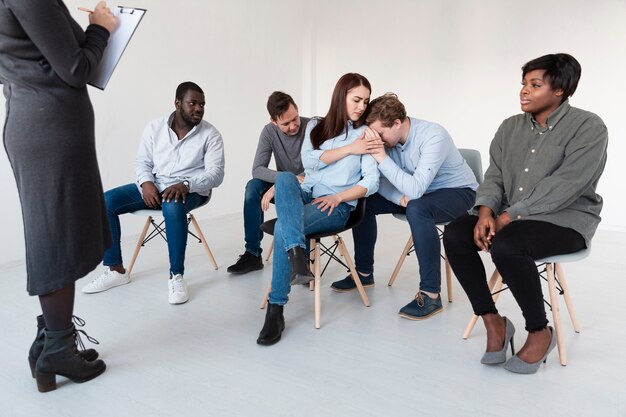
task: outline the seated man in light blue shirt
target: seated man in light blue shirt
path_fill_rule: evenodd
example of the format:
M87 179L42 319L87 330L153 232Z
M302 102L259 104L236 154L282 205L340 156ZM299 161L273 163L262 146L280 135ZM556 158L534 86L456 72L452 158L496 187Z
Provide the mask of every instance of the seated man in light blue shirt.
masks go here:
M118 187L104 193L112 238L112 246L105 252L103 262L105 271L82 289L86 293L96 293L121 285L129 283L130 279L123 265L120 243L121 233L119 215L142 209L158 209L162 211L165 222L170 266L168 285L168 300L171 305L185 303L189 298L187 286L183 280L185 252L188 232L187 213L209 201L213 189L222 183L224 175L224 154L222 137L218 130L208 122L203 120L205 99L202 89L194 82L183 82L176 90L175 111L169 116L154 120L147 125L142 135L135 164L136 183Z
M355 262L364 288L373 286L374 251L377 235L376 214L401 213L406 215L410 226L419 267L420 281L419 291L412 301L400 310L400 316L415 320L426 319L442 310L440 291L441 284L440 245L436 224L449 221L467 212L474 204L475 192L478 185L471 169L460 154L452 139L444 128L437 124L408 117L404 107L395 94L388 93L372 101L369 106L366 122L369 126L364 139L374 142L382 141L386 148L374 148L372 155L377 162L381 176L378 192L367 198L365 218L360 225L352 229L355 247ZM356 286L350 275L344 279L333 283L330 288L339 292L351 291Z

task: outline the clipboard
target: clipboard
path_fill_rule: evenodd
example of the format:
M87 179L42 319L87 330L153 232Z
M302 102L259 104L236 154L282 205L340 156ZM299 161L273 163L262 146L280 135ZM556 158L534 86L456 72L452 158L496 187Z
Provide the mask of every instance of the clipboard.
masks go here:
M102 58L98 66L89 79L87 83L99 89L104 90L110 79L124 51L147 10L143 9L121 6L117 6L113 12L118 19L118 26L110 37Z

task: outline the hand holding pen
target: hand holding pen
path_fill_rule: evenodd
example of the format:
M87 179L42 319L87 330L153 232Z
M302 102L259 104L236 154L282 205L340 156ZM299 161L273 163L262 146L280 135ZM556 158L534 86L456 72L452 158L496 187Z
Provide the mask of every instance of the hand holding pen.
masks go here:
M78 9L89 13L89 20L90 24L94 24L102 26L106 29L111 33L115 30L117 23L117 18L107 6L105 1L100 1L96 6L95 10L92 11L86 8L80 7Z

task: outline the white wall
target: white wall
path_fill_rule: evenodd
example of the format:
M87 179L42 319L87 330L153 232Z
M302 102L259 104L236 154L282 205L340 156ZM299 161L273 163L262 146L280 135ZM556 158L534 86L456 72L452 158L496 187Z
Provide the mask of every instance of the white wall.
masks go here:
M503 118L519 112L518 97L521 66L528 60L547 53L569 52L582 63L583 77L571 104L602 116L610 132L609 160L598 190L605 199L602 228L626 229L626 220L618 214L623 201L618 157L625 154L626 127L621 123L620 104L625 93L626 55L622 50L626 40L626 2L622 0L571 0L537 1L396 0L392 2L339 0L312 1L302 0L237 0L228 2L192 0L176 3L163 0L135 0L132 5L149 9L105 92L94 89L90 92L96 113L96 132L100 165L105 189L133 180L132 165L139 135L147 121L171 112L175 87L182 80L193 80L204 88L207 98L206 119L218 127L225 139L227 165L225 183L215 191L212 202L198 214L206 218L241 211L243 188L248 178L259 132L268 119L264 104L270 92L278 88L293 94L304 115L322 115L326 112L334 83L344 72L361 72L372 82L373 97L388 91L397 92L411 116L439 122L450 131L458 146L480 149L486 169L488 145ZM0 157L0 187L3 191L0 221L0 264L24 258L21 219L16 187L6 156ZM124 234L138 234L140 220L123 217ZM67 0L66 4L73 11L85 1ZM86 23L86 15L76 12L77 21Z

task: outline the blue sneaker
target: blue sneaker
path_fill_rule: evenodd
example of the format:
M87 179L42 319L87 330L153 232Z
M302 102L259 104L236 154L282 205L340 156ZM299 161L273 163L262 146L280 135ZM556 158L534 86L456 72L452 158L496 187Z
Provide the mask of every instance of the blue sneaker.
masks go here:
M428 295L424 294L421 291L416 294L415 299L399 310L399 316L412 320L424 320L442 311L443 309L440 295L435 299L430 298Z

